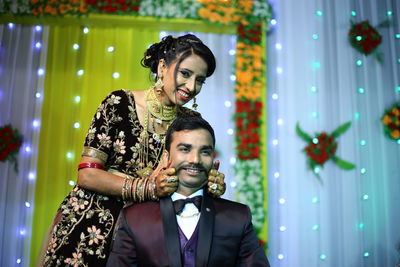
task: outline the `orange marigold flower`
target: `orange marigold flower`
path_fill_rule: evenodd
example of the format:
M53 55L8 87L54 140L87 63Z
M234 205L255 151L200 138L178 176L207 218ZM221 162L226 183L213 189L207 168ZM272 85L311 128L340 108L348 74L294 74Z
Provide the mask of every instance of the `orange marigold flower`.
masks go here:
M400 131L396 129L397 130L395 130L391 132L390 133L390 134L393 138L398 139L400 138Z
M57 13L57 9L49 5L48 4L45 8L44 13L53 15L57 15L58 11Z
M261 59L260 57L256 57L253 61L253 67L256 69L260 69L262 68L262 64Z
M252 13L251 12L251 10L253 5L253 1L245 0L239 0L238 2L239 6L243 7L244 8L244 12L248 14Z
M388 125L391 121L390 117L387 115L385 115L382 120L382 122L384 125Z
M399 116L400 114L400 110L398 108L394 108L393 107L392 112L395 116Z
M238 82L243 83L250 83L253 77L252 73L248 71L244 71L238 70L236 76Z

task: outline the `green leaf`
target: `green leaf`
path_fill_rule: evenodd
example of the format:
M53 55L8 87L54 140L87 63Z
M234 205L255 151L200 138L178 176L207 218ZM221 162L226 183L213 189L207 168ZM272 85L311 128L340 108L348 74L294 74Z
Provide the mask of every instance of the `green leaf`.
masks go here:
M341 168L347 170L351 170L355 168L356 166L353 164L349 162L343 160L335 156L332 156L332 160Z
M378 28L382 28L389 27L391 25L391 21L388 19L384 21L383 21L376 26Z
M331 135L333 138L337 138L338 137L345 132L346 132L351 125L351 122L350 121L341 125L333 131Z
M297 123L296 126L296 132L299 136L301 138L305 141L307 142L311 142L312 140L312 138L300 128L299 123Z

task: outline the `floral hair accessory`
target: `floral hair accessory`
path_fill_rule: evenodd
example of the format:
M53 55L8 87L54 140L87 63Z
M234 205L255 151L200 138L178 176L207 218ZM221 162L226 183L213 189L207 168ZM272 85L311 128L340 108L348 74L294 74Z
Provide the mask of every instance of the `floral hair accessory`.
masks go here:
M351 122L348 122L341 125L335 130L330 134L328 134L324 131L316 134L312 137L306 133L300 128L299 123L297 123L296 128L296 132L299 136L301 138L308 143L306 147L303 150L306 154L309 168L311 169L318 179L322 182L317 167L319 166L323 167L326 162L330 159L339 167L346 170L350 170L356 167L355 165L349 162L343 160L336 156L336 153L338 144L335 139L348 130L351 125Z

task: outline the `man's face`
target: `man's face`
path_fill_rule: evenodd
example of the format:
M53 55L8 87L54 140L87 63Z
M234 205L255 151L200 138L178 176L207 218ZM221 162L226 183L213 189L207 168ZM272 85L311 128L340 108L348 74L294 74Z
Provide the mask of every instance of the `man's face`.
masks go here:
M194 130L185 130L172 133L172 141L170 147L169 155L171 163L171 167L175 168L179 180L178 193L189 195L193 193L204 186L208 179L208 174L212 167L213 163L213 153L214 151L212 135L205 129L198 129Z

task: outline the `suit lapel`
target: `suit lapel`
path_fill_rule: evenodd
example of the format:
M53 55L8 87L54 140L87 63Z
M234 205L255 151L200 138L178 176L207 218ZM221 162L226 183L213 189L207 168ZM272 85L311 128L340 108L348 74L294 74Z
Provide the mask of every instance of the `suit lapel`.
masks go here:
M166 242L166 247L168 255L169 263L171 267L182 267L181 258L181 253L179 237L178 226L176 221L176 217L175 213L171 199L168 197L160 199L160 207L162 220L163 222L164 234Z
M211 247L214 226L215 212L214 206L211 198L205 191L201 208L201 214L199 222L199 231L197 247L196 262L197 267L207 266Z

